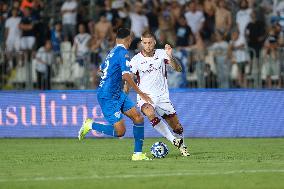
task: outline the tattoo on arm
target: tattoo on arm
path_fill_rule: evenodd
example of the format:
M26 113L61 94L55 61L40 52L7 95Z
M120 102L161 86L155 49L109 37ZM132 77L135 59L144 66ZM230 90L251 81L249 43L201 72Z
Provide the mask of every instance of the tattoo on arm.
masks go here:
M171 58L170 56L170 63L174 70L178 72L181 72L182 70L182 68L180 64L176 58L172 56Z

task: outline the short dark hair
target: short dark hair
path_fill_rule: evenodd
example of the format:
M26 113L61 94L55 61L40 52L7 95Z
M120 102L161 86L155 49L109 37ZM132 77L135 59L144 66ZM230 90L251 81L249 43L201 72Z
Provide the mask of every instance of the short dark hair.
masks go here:
M106 17L106 11L101 11L99 15L99 17Z
M141 36L141 37L146 38L154 38L155 40L155 36L151 31L147 30L143 32Z
M131 33L129 29L125 28L119 28L117 32L116 38L119 39L123 39L131 35Z

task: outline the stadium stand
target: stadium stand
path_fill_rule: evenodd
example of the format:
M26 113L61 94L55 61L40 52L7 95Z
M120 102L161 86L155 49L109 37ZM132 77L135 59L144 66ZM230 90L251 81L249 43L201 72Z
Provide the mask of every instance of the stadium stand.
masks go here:
M284 65L283 58L284 37L283 32L284 1L260 0L191 0L175 0L171 1L161 0L145 0L141 1L127 0L85 0L81 1L71 0L22 0L2 0L0 4L0 89L95 89L98 85L99 77L97 73L98 68L105 55L114 45L115 31L120 27L130 27L134 32L136 37L131 47L131 54L139 53L139 32L146 30L150 30L155 33L160 49L167 43L175 47L175 54L183 66L183 73L175 73L169 67L169 88L283 88ZM48 53L44 50L45 43L50 40L53 47L47 51L52 56L43 56ZM79 25L85 28L84 34L79 32ZM47 66L45 72L41 69L43 64ZM40 74L46 79L38 79ZM51 84L42 84L42 82Z

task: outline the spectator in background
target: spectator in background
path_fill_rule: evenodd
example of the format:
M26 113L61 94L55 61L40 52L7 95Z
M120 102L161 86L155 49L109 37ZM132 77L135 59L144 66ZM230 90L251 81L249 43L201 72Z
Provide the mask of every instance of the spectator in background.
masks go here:
M64 35L68 36L68 40L73 39L76 34L77 15L77 13L78 5L76 1L77 0L66 0L63 4L61 8L62 20L63 31Z
M71 70L71 68L69 66L73 63L75 62L75 56L72 50L72 44L68 39L68 37L64 35L64 40L61 42L60 47L62 64L63 66L68 65L69 65L68 68L70 68L69 70ZM65 76L67 75L68 77L68 74L62 74Z
M282 31L282 27L279 23L275 23L277 24L271 25L274 27L274 31L277 38L281 37L279 36L282 35L284 34L284 31Z
M283 85L284 81L284 37L283 32L278 39L278 48L277 53L278 51L278 57L280 68L279 72L280 72L279 84L279 88L280 88L284 87Z
M140 41L142 39L140 39L143 32L148 29L149 25L148 20L147 18L143 12L143 4L140 2L136 2L135 5L135 12L130 12L129 15L131 22L131 30L134 34L134 38L135 37L130 47L131 50L133 50L137 49L137 45Z
M263 0L259 3L255 3L255 5L253 9L256 13L257 17L257 20L261 20L265 22L267 28L271 23L275 21L273 21L274 18L278 18L273 14L273 5L272 1L276 2L273 0Z
M171 12L170 8L171 8L169 3L166 2L161 5L160 13L158 15L159 31L163 32L166 35L167 39L172 46L175 46L175 42L174 23L174 18Z
M255 5L256 1L260 1L258 0L247 0L248 2L248 7L252 9L253 9L254 5Z
M196 33L198 34L195 34L195 39L196 43L190 47L191 52L192 60L190 63L189 69L193 68L192 70L196 73L197 79L197 87L200 88L204 88L205 86L205 80L204 76L205 68L205 52L206 54L205 44L203 38L203 37L200 33Z
M182 7L178 1L179 0L173 0L170 5L170 10L173 20L173 24L175 25L182 14L183 10L182 11Z
M100 52L101 51L100 48L101 45L99 40L97 40L97 36L94 34L93 33L90 43L91 60L92 70L92 88L96 89L98 87L99 75L98 76L99 65L101 64L102 60L102 56Z
M278 20L279 20L278 22L284 30L284 1L276 1L274 0L275 6L275 10L274 10L276 15L278 16Z
M75 51L76 59L79 64L83 66L84 65L84 61L86 57L86 56L89 52L90 43L91 37L91 35L86 32L85 25L83 24L79 24L78 29L79 33L75 36L74 41L74 47Z
M95 25L94 32L96 36L96 40L101 44L101 48L105 51L107 51L112 45L113 35L113 31L111 22L107 20L106 13L104 12L103 11L100 15L99 20Z
M121 6L117 8L117 12L118 16L116 24L113 27L113 31L117 31L120 28L130 28L131 22L129 17L128 16L128 6L129 6L126 2L124 6Z
M33 2L33 6L31 10L31 15L33 19L34 23L34 28L36 39L36 48L40 48L40 47L45 45L45 41L47 40L47 36L49 36L50 35L48 25L43 22L42 16L42 12L44 8L44 5L42 1L40 0L34 0Z
M160 31L158 30L155 35L157 39L156 49L157 48L164 49L164 48L166 44L170 44L167 38L165 33L162 31Z
M248 6L248 1L246 0L241 0L240 3L240 10L237 12L236 17L236 23L238 27L239 33L239 35L245 37L245 31L248 24L249 23L251 22L251 16L252 8L251 10Z
M3 2L0 2L0 47L2 47L2 42L4 41L3 39L5 31L5 22L8 16L8 7L7 3Z
M31 15L31 9L27 7L23 10L23 12L24 16L21 21L20 24L20 28L22 31L22 35L20 43L20 48L23 52L22 57L22 61L18 64L22 65L23 64L29 72L26 76L26 83L27 83L26 87L28 88L32 88L32 56L34 52L36 40L35 28L35 24L33 19Z
M3 43L4 39L5 27L4 28L5 23L5 20L2 14L2 10L3 4L4 3L0 2L0 49L2 49L2 44L5 44Z
M20 30L19 26L21 21L21 17L18 16L18 11L17 9L13 9L12 12L12 16L6 20L5 25L5 30L6 28L5 35L5 43L6 47L5 49L7 53L8 63L8 68L11 69L14 67L12 59L13 59L13 53L15 52L17 53L20 49L21 30Z
M21 20L20 24L20 28L22 31L22 35L20 43L21 50L28 51L29 51L33 50L36 38L35 37L34 26L34 22L32 17L31 16L31 12L30 8L25 8L23 12L24 16Z
M90 0L86 1L81 1L75 0L78 2L77 17L77 23L88 23L90 18L93 18L89 16L91 14L89 13L91 8L89 7L91 2ZM93 9L92 12L94 11Z
M85 83L89 81L85 79L89 79L87 75L86 74L89 69L88 67L89 65L88 64L90 61L90 47L91 35L86 32L85 25L83 24L79 24L78 28L79 32L75 37L74 39L74 43L73 45L75 50L76 62L78 63L75 67L73 76L74 76L76 82L74 83L81 89L85 88L84 84L87 84Z
M202 30L202 32L206 41L210 41L211 40L211 36L214 34L215 28L215 18L216 4L214 0L205 0L203 4L204 10L204 15L205 19L204 24Z
M27 8L31 9L33 6L33 0L22 0L21 5L20 7L23 12L26 8Z
M4 2L2 5L2 7L1 14L4 19L7 19L8 18L9 8L8 4Z
M203 12L199 10L197 10L197 5L195 1L193 0L194 1L190 1L187 7L188 7L188 9L185 13L184 15L187 21L188 27L189 25L192 31L195 35L200 32L203 27L205 19Z
M14 9L18 10L17 11L17 16L22 17L23 15L23 14L20 8L20 1L16 0L14 0L12 6L10 10L9 9L8 17L11 17L12 15L13 8Z
M228 38L229 36L232 25L232 16L229 10L227 8L226 10L226 5L225 0L219 0L218 2L217 0L217 5L215 13L215 31L218 31L216 30L223 32L225 36L225 38Z
M230 73L228 57L228 49L229 45L227 41L225 39L225 35L222 31L216 30L215 35L215 41L213 44L213 45L208 49L213 51L214 58L214 62L216 66L217 77L218 85L219 88L229 88L229 73Z
M51 29L50 37L52 45L52 48L56 55L60 55L60 46L62 41L64 40L64 36L62 32L62 26L60 22L56 22L54 26L55 27Z
M204 14L210 14L212 11L212 9L214 13L215 12L216 6L216 1L214 0L204 0L203 3Z
M179 49L179 47L184 48L188 47L193 44L194 40L194 37L190 27L187 24L186 20L184 16L181 16L178 20L175 27L176 37L176 45Z
M54 62L54 54L52 51L52 46L51 41L47 40L44 46L38 49L36 56L36 67L37 79L37 83L38 89L43 90L50 90L51 88L50 82L51 72L51 66Z
M44 3L40 0L34 0L33 3L33 5L31 9L31 14L34 20L36 20L38 23L41 19L42 11L44 7Z
M149 28L151 32L155 34L155 33L158 29L159 25L159 21L158 20L160 7L158 6L160 6L158 1L157 0L153 0L150 7L150 5L148 5L147 10L148 10L146 15L149 23Z
M268 88L272 88L272 77L275 76L276 76L278 81L279 81L280 69L279 70L280 67L278 58L279 58L277 50L278 46L278 44L277 37L275 33L275 28L271 27L269 31L269 34L265 42L264 48L262 54L263 61L262 74L264 76L265 80L265 87Z
M263 45L266 35L266 30L264 21L258 20L257 21L256 14L254 11L252 11L251 16L251 22L247 25L246 30L246 36L248 47L254 50L255 54L252 53L251 54L251 58L252 58L254 54L257 57L255 58L259 58L260 51Z
M103 11L105 14L107 20L112 23L113 27L115 28L117 24L117 21L119 17L118 12L115 8L114 10L112 6L112 1L110 0L105 0L104 3L104 7Z
M205 87L208 88L216 88L218 87L217 82L217 78L216 74L214 74L211 68L210 64L205 64L205 69L204 73L205 81Z
M247 87L246 71L246 67L249 61L248 55L246 50L247 46L244 36L240 35L240 32L236 30L237 31L233 31L232 34L229 48L232 53L233 57L232 62L237 64L238 68L238 85L243 88Z

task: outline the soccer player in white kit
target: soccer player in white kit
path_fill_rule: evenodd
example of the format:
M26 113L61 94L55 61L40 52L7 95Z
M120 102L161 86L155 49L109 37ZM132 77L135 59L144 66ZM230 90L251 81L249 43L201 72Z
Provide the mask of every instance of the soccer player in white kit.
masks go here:
M169 65L175 70L179 72L182 72L182 67L172 55L172 49L170 45L166 44L164 49L155 49L156 40L154 36L151 32L147 31L142 34L141 39L142 51L133 57L130 63L131 71L135 74L137 78L137 82L140 90L149 95L153 102L152 104L146 102L137 95L137 104L140 109L145 116L147 116L152 125L156 130L170 141L174 145L178 148L183 156L189 156L187 148L183 141L183 128L180 123L177 116L176 112L171 102L169 97L169 93L167 81L167 73L166 66ZM173 135L164 121L159 118L160 115L173 130L174 134Z

